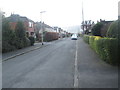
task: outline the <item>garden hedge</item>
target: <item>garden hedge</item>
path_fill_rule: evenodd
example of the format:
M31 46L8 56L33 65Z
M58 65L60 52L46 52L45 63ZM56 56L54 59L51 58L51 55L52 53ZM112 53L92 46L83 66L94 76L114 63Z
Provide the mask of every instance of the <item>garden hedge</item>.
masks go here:
M113 22L112 22L107 32L106 36L110 38L118 38L118 34L119 36L120 34L118 31L118 24L119 26L120 24L119 24L120 20L118 20Z
M115 38L102 38L98 36L86 36L85 34L84 38L88 37L87 38L89 37L89 41L86 42L89 42L90 47L94 50L95 50L95 51L101 58L101 59L110 64L116 65L117 63L118 65L118 40ZM85 38L84 40L86 40Z
M47 42L51 41L56 40L59 38L59 34L55 32L46 32L44 36L44 41L49 41Z
M35 42L35 38L31 36L29 37L30 43L30 45L33 46Z
M85 42L89 44L89 35L84 35L83 39L84 39Z

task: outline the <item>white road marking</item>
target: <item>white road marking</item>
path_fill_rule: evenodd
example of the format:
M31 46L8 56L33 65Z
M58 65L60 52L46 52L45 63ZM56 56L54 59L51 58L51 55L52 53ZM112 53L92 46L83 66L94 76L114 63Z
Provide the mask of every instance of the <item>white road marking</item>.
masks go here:
M75 60L75 66L74 64L75 68L74 79L74 88L78 88L78 71L77 58L77 39L76 41L76 47Z

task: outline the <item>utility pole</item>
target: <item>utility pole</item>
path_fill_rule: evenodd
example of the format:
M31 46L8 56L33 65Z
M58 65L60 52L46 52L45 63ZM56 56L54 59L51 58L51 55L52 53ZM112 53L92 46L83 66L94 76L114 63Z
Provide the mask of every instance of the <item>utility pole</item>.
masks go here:
M83 4L83 0L82 3L82 24L83 34L84 32L84 15Z
M43 30L42 19L42 13L45 13L47 11L42 11L40 12L41 16L41 31L42 31L41 35L42 41L42 45L44 45L43 42Z

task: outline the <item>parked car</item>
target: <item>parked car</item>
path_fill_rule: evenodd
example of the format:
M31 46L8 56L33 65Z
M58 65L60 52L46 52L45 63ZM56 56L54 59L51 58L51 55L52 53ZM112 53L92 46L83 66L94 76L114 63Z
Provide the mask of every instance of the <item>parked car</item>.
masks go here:
M71 38L71 40L77 40L77 34L73 34Z

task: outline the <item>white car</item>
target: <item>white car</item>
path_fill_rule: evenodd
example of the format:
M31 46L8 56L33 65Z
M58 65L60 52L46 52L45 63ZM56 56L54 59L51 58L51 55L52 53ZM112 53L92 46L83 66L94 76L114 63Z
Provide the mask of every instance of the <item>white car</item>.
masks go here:
M71 38L71 40L77 40L77 35L75 34L73 34Z

